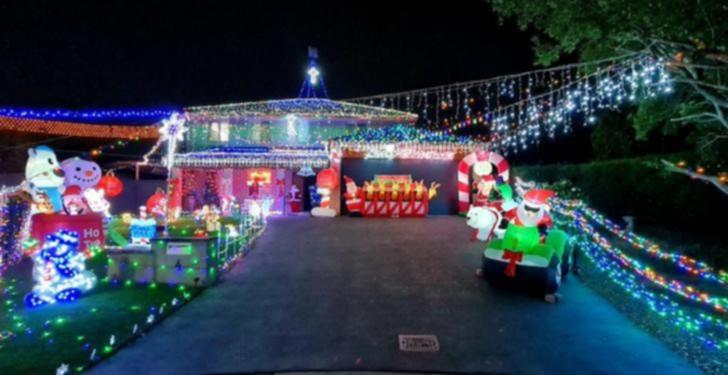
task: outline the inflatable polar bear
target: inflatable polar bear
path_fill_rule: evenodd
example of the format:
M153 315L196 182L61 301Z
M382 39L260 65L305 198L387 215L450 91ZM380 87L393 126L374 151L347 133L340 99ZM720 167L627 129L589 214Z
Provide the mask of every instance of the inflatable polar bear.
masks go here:
M25 169L25 178L31 194L37 202L39 194L45 194L54 212L59 212L63 210L63 206L62 195L65 175L59 164L56 156L53 150L47 146L39 146L27 149L29 157Z
M471 205L467 213L467 225L475 229L476 231L476 238L481 241L489 241L494 235L498 237L499 233L496 233L497 225L501 222L502 216L499 212L489 207L485 206L480 207Z

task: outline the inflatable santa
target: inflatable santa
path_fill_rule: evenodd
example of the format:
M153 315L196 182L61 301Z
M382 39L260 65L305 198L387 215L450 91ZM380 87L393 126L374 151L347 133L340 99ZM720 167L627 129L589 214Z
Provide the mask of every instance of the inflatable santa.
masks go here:
M495 283L505 283L526 288L534 292L542 293L548 302L554 302L558 299L555 294L560 287L563 270L562 264L568 265L569 253L566 248L568 237L565 232L557 229L551 229L552 223L547 210L547 200L555 194L552 190L532 189L524 194L523 199L516 210L515 218L509 223L502 239L494 239L489 242L483 256L483 262L478 274Z
M316 207L311 210L311 215L315 217L333 217L337 214L336 210L331 207L331 196L336 188L338 188L338 172L333 168L328 168L320 171L317 176L317 192L321 197L321 202L319 207Z
M516 210L516 214L513 223L519 226L537 227L542 237L545 237L547 231L553 226L553 222L548 212L548 207L547 203L548 199L555 195L555 191L543 189L530 189L524 196L522 201Z
M78 185L74 185L65 189L63 193L63 203L65 211L68 215L82 215L91 212L89 207L84 198L82 189Z
M347 176L344 176L345 186L346 186L345 199L347 209L350 214L357 214L361 212L362 205L362 201L360 195L360 189L356 185L353 179Z

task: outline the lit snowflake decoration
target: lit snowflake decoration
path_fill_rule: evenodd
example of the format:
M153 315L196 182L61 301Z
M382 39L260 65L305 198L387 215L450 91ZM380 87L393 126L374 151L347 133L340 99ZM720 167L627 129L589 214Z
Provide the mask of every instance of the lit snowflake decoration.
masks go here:
M180 117L178 113L174 112L168 119L162 120L162 126L159 130L161 137L161 141L168 140L182 141L184 137L184 134L187 130L184 117Z

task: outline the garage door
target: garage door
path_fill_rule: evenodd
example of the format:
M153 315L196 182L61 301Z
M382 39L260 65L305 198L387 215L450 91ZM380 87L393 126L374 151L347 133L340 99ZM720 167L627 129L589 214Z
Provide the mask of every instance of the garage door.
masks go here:
M343 175L351 177L360 188L365 180L372 181L375 174L410 174L415 181L423 180L428 186L433 181L441 184L437 195L430 203L430 214L437 215L457 214L457 170L458 162L451 160L395 160L373 159L343 159L341 168ZM346 205L342 201L342 208Z

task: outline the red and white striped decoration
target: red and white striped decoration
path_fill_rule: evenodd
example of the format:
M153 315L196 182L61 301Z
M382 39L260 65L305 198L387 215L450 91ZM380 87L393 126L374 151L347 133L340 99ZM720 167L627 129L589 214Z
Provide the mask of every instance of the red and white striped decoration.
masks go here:
M493 164L497 169L497 173L504 181L508 181L509 175L509 165L506 159L500 155L496 153L488 151L476 151L464 157L461 161L458 167L458 186L459 212L463 214L467 213L470 203L470 194L471 190L470 175L470 169L476 162L487 161ZM494 180L493 175L481 176L486 181L490 181Z

